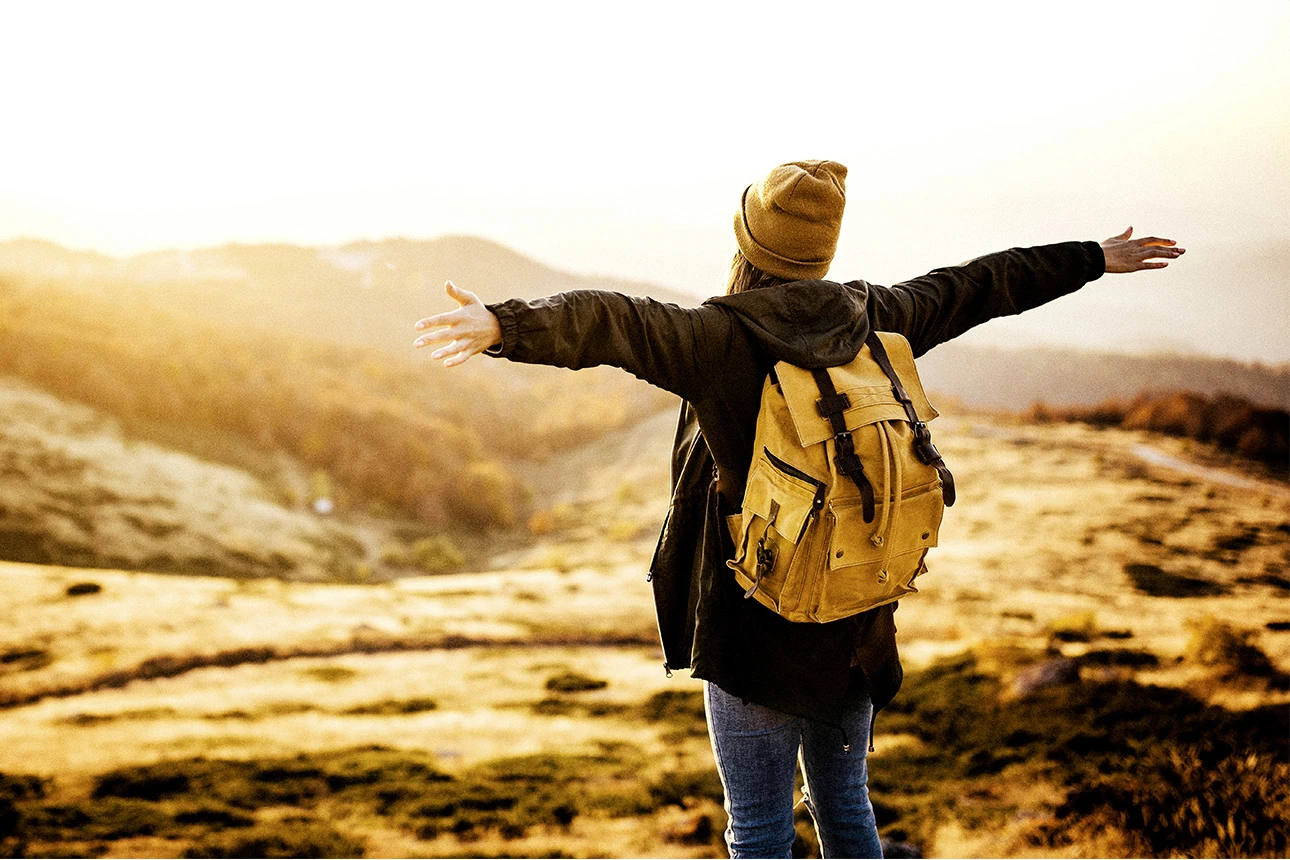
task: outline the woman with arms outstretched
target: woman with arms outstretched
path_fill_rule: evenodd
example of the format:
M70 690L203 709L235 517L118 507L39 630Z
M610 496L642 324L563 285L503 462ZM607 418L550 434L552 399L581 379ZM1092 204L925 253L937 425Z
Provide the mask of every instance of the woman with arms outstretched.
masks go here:
M891 603L829 623L792 623L746 595L727 565L736 552L723 517L741 509L764 380L777 361L811 369L833 367L853 361L872 330L902 334L916 356L994 317L1023 312L1078 289L1103 275L1163 267L1184 252L1171 239L1132 239L1132 228L1101 243L1073 242L1003 251L889 287L823 280L834 255L845 202L845 167L832 161L802 161L779 166L745 190L734 223L737 248L726 293L694 309L605 291L574 291L531 301L515 299L487 306L449 281L446 290L460 307L416 322L416 347L436 346L430 357L451 368L479 354L576 369L604 364L617 366L684 399L673 452L671 502L650 572L666 669L688 668L704 682L708 726L729 814L726 838L732 857L790 857L793 838L793 787L800 755L808 801L825 857L878 857L881 848L868 795L865 749L875 712L891 701L902 681Z

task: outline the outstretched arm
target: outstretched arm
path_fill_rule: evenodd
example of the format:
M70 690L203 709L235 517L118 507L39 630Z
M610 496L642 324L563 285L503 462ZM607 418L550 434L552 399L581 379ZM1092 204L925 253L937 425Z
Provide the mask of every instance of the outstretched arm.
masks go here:
M700 398L712 378L711 369L722 367L730 339L731 317L717 307L684 308L645 297L629 296L609 291L577 290L528 301L514 299L485 307L475 295L448 283L447 293L461 304L458 309L422 319L414 325L418 331L429 330L414 341L414 346L440 345L430 356L451 368L484 351L519 362L543 364L574 369L603 365L617 366L648 382L692 401Z
M1029 248L1015 248L978 258L961 265L939 269L915 279L887 287L868 287L869 317L876 329L900 332L908 338L916 356L995 317L1021 313L1072 292L1105 273L1124 273L1160 268L1185 253L1173 240L1154 237L1133 240L1131 228L1102 242L1072 242Z

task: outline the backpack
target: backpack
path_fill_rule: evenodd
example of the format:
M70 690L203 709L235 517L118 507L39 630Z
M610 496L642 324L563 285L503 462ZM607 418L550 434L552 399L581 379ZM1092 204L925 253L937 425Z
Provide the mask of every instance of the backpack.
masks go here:
M779 362L764 384L742 511L725 519L735 545L735 557L727 563L748 597L794 622L827 622L851 616L917 591L913 580L924 572L927 549L935 546L944 508L955 501L953 478L931 440L926 422L937 416L922 390L908 341L897 333L871 333L854 361L834 368L810 370Z

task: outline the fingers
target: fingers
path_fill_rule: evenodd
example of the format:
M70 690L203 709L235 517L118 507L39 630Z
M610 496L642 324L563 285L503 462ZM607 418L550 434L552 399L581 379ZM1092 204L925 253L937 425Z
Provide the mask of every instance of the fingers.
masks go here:
M422 319L415 323L414 330L423 330L431 328L450 326L458 324L463 320L463 316L459 310L455 310L442 313Z
M433 360L437 360L459 353L468 347L468 341L459 339L453 339L450 343L435 350L430 357Z
M1172 246L1177 244L1174 240L1155 237L1140 239L1135 241L1139 244L1144 247Z
M465 362L475 354L472 350L464 350L444 360L443 364L445 368L452 367Z
M459 288L451 281L445 281L445 292L462 306L478 302L478 297L472 292Z
M1118 235L1111 237L1106 241L1127 241L1132 235L1134 227L1130 226L1125 231Z

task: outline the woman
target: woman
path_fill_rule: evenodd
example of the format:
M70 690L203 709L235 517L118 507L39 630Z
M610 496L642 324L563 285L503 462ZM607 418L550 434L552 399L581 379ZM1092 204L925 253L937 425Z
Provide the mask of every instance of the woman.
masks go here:
M897 332L907 337L916 356L994 317L1022 312L1075 290L1105 273L1160 268L1184 252L1171 239L1131 239L1132 228L1102 243L1078 242L1004 251L890 287L823 281L834 254L845 202L845 167L829 160L782 164L745 191L734 221L737 249L727 293L693 309L602 291L577 291L532 301L512 300L488 306L450 282L445 287L460 308L418 321L416 346L438 345L431 356L451 368L482 352L516 361L579 368L609 363L684 398L673 454L671 504L650 571L667 670L689 667L704 682L709 731L730 814L726 836L732 857L789 857L793 840L793 784L799 754L824 856L882 856L868 793L864 742L871 737L873 713L892 700L902 680L891 604L827 624L791 623L744 595L725 563L734 551L722 517L740 509L763 382L777 360L813 369L849 363L871 330Z

